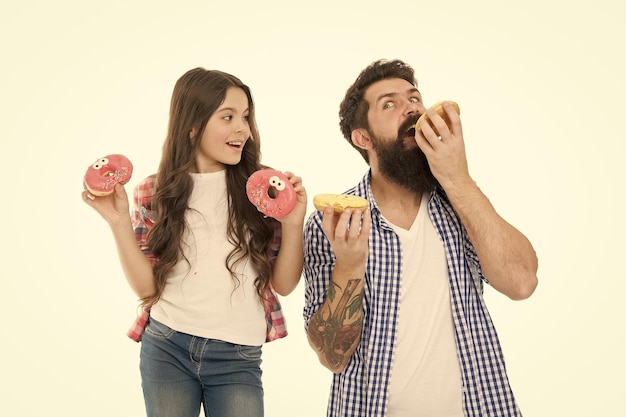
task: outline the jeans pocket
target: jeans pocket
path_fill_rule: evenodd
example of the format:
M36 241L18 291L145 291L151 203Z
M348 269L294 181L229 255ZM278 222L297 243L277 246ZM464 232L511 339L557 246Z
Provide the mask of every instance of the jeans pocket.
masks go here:
M244 359L249 360L257 361L261 359L262 354L262 350L261 346L236 345L235 344L235 348L240 357Z
M164 339L168 339L174 335L176 331L161 323L151 318L150 318L148 322L147 326L144 331L151 336L158 338Z

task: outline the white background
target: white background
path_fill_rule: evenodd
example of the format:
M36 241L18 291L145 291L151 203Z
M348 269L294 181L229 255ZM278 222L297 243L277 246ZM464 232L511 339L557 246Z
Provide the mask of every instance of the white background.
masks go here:
M511 382L525 416L623 416L624 377L624 233L624 107L626 67L624 63L624 9L619 0L435 1L277 1L109 1L105 2L33 0L0 5L0 173L2 180L1 302L0 415L135 416L144 415L138 368L138 345L124 336L136 313L136 300L123 278L110 232L102 219L80 200L84 170L99 156L121 152L132 159L136 170L127 190L156 170L166 129L170 93L178 76L197 66L234 73L252 88L263 145L263 163L302 175L310 198L320 192L342 192L360 179L367 166L339 134L337 111L342 96L362 68L378 58L400 58L414 66L426 103L453 98L460 104L471 174L503 217L523 231L532 241L540 258L539 287L531 299L515 303L487 288L486 296L503 345ZM331 374L319 365L304 336L302 319L303 285L283 300L291 336L264 346L264 376L267 416L324 416Z

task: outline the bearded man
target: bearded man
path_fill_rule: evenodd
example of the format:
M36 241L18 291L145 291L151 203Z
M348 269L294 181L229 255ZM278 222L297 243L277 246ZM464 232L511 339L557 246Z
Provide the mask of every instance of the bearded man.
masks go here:
M483 298L484 283L514 300L527 299L537 287L537 257L529 240L500 216L469 175L460 117L449 101L442 104L448 121L423 104L412 67L401 61L378 60L364 69L347 92L340 106L340 128L346 140L361 154L370 168L360 183L346 193L366 198L370 207L333 214L332 206L312 214L305 225L305 298L304 317L308 338L321 363L334 373L328 407L329 417L488 416L497 417L521 415L508 381L500 344ZM425 112L428 119L415 129L416 120Z

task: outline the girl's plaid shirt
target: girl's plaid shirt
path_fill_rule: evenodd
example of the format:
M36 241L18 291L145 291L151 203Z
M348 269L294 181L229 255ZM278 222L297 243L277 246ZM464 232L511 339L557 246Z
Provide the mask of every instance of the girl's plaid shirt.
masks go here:
M134 190L134 207L132 221L135 236L139 246L142 251L150 261L153 267L156 263L157 259L151 252L147 244L147 234L154 224L156 213L152 208L152 199L155 181L155 174L147 178L137 185ZM266 343L284 337L288 334L281 306L276 293L270 285L263 299L267 326L266 335ZM128 337L137 342L141 341L142 335L148 322L151 305L145 305L127 333ZM274 233L269 250L270 260L274 262L278 254L281 242L281 235L282 231L280 222L273 220Z

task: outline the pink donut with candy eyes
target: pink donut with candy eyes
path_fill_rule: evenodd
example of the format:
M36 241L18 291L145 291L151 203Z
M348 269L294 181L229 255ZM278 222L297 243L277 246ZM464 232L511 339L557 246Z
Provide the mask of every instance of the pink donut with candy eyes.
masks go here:
M295 207L297 200L297 196L293 186L286 175L279 171L270 169L262 169L253 173L249 178L246 185L246 192L249 200L258 210L267 216L278 219L283 217L290 213Z
M113 154L97 159L87 170L84 177L84 183L86 188L92 195L99 196L104 196L113 193L116 183L125 184L131 179L133 167L129 159L123 155L117 154Z

